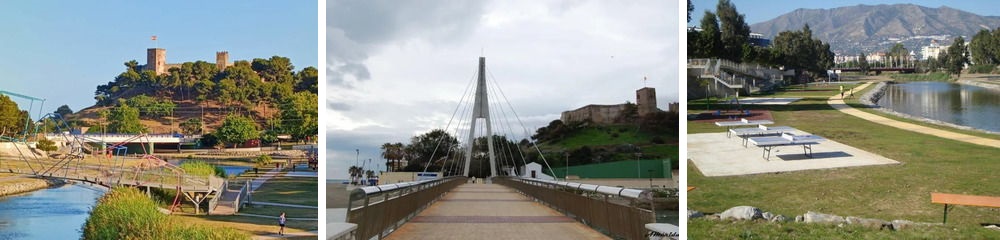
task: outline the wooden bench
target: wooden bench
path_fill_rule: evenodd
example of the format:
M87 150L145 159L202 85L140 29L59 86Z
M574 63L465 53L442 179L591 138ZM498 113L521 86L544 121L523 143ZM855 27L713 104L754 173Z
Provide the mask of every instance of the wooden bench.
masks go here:
M931 202L933 203L944 204L944 212L943 223L946 223L949 205L961 205L987 207L1000 208L1000 197L965 195L956 194L936 193L931 193Z

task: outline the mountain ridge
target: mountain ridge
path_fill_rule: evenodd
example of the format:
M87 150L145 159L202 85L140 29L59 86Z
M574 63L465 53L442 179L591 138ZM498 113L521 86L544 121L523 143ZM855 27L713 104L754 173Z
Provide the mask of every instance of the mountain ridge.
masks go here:
M842 50L856 44L876 44L891 39L909 38L919 36L950 36L948 39L958 36L970 37L982 29L995 29L1000 27L1000 16L983 16L946 6L934 8L913 4L884 4L872 5L860 4L858 5L824 9L812 9L800 8L766 21L752 24L751 28L753 32L772 38L782 31L798 30L808 23L815 37L830 43L835 50Z

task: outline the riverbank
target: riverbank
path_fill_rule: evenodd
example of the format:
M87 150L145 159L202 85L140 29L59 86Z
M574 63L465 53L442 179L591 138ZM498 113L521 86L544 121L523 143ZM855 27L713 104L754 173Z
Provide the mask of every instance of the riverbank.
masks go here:
M864 105L869 108L876 110L880 112L894 116L919 122L931 124L945 127L975 132L996 135L1000 135L1000 132L993 131L967 126L961 125L925 117L917 116L905 113L899 112L889 108L880 106L877 102L884 96L889 84L896 84L889 81L879 81L873 86L856 91L862 94L860 98L856 99L859 103ZM992 86L996 89L1000 90L1000 81L996 84Z
M37 178L14 174L0 174L0 197L1 197L30 192L51 187L58 186L66 183L59 180Z
M974 86L981 87L993 90L1000 90L1000 75L971 74L966 74L955 83Z

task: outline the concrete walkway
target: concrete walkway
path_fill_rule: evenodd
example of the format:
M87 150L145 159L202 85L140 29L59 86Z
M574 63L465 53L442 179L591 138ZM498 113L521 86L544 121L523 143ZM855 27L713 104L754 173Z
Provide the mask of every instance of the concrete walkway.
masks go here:
M553 240L564 239L611 239L604 235L552 209L538 203L506 187L495 184L465 184L455 188L387 237L386 239L506 239L516 240L537 239Z
M253 236L251 239L280 239L296 237L318 237L318 233L315 231L311 231L307 232L302 232L286 233L283 235L273 234ZM275 228L276 232L277 228Z
M254 217L261 218L276 219L280 218L277 216L263 215L257 214L239 213L234 214L240 216ZM298 218L286 217L287 220L308 221L318 221L318 219L316 218Z
M318 207L316 206L303 205L291 204L282 203L268 202L263 202L255 201L251 203L254 205L276 206L282 207L297 208L301 208L318 209Z
M926 134L952 140L997 148L1000 148L1000 140L986 138L948 131L895 120L869 113L853 108L846 104L839 94L829 97L828 104L839 111L876 123L914 132ZM869 82L852 89L856 92L859 92L873 83Z

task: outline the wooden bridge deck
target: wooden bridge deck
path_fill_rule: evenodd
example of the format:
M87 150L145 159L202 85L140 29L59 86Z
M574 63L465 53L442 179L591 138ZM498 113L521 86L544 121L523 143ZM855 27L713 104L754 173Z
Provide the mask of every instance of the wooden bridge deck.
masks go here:
M561 239L611 239L581 223L508 188L497 184L465 184L455 188L387 237L387 239L515 239L519 240L532 239L556 240Z

